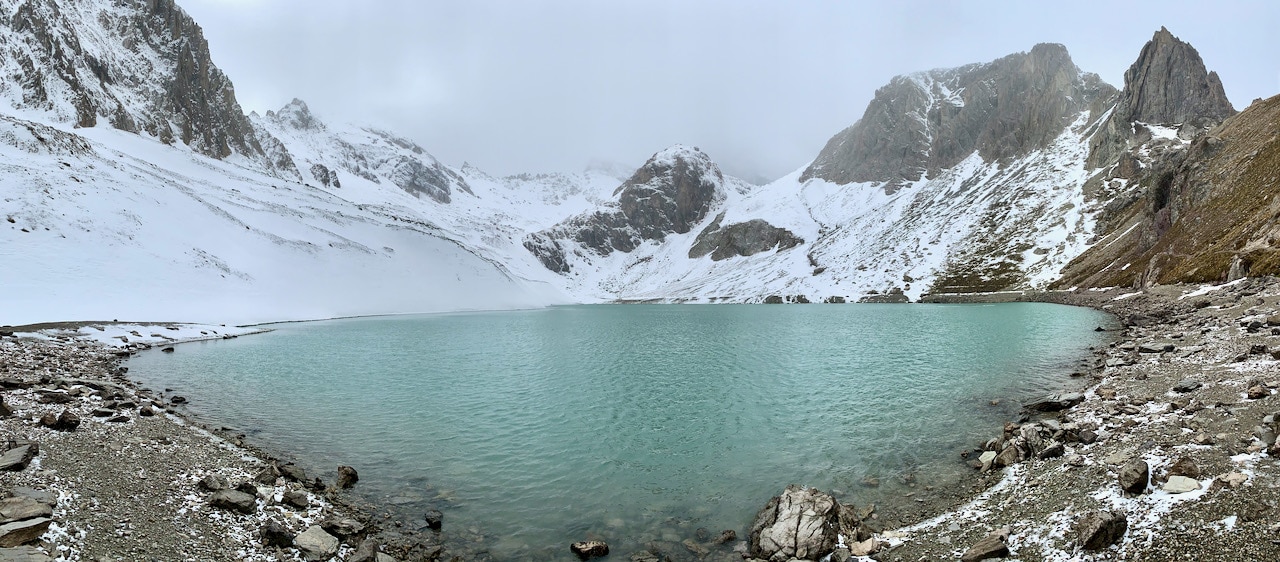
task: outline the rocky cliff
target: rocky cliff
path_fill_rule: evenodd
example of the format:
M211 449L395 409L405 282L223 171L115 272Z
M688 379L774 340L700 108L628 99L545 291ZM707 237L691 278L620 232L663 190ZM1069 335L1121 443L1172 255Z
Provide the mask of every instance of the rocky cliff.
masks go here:
M1280 176L1280 96L1260 101L1190 142L1187 148L1167 155L1141 172L1142 196L1122 208L1115 228L1065 270L1058 286L1144 286L1172 282L1222 282L1248 275L1280 275Z
M149 135L165 143L182 142L201 154L220 159L238 157L255 166L287 178L299 177L296 168L274 139L255 130L238 105L231 81L213 64L201 28L171 0L149 0L57 2L53 0L0 0L0 19L9 32L0 44L0 71L5 77L0 97L17 111L36 112L79 127L92 127L104 122L117 129Z
M801 175L800 180L821 179L838 184L861 182L885 182L890 189L928 177L936 177L941 170L953 167L976 151L987 162L1023 156L1050 145L1082 111L1099 112L1116 91L1096 75L1079 71L1062 45L1040 43L1027 52L1010 55L993 62L899 76L877 91L860 121L834 136Z
M1135 128L1134 123L1172 125L1185 128L1184 135L1194 135L1196 131L1215 125L1236 113L1226 96L1217 72L1208 71L1198 52L1189 44L1178 39L1163 26L1142 49L1138 58L1124 75L1125 85L1109 117L1099 132L1091 141L1090 167L1102 167L1113 163L1137 141L1141 127Z
M525 240L525 247L551 270L566 273L571 269L566 257L566 242L571 241L582 248L600 256L606 256L615 251L630 252L646 241L661 241L670 233L686 233L706 217L713 204L724 197L725 178L717 165L701 149L675 146L655 154L628 179L614 191L615 200L605 209L572 217L550 229L528 235Z

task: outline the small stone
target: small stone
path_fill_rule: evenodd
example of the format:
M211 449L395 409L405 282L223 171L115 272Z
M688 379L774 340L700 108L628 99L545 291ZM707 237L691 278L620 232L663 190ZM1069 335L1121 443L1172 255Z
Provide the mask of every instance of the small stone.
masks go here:
M140 408L138 412L139 416L146 417L151 417L155 415L155 411L149 404Z
M214 492L226 489L230 487L226 479L217 475L210 474L201 479L197 484L199 488L207 491Z
M1149 480L1150 470L1148 463L1140 459L1133 459L1124 464L1119 471L1117 479L1121 489L1130 494L1140 494L1146 489Z
M586 541L576 542L570 545L571 552L578 556L581 560L585 560L596 557L602 557L609 554L609 547L606 542L592 540L594 541Z
M1181 393L1191 392L1202 387L1202 383L1198 381L1189 379L1178 382L1172 389L1173 391Z
M1127 519L1122 512L1104 511L1095 511L1084 514L1076 523L1076 533L1078 542L1084 550L1095 551L1104 549L1110 545L1118 543L1123 537L1127 529Z
M1169 478L1162 488L1163 491L1173 494L1185 493L1200 489L1200 485L1197 480L1184 476L1174 475Z
M715 538L713 542L716 544L723 544L735 541L737 538L736 531L729 529L721 532L719 536Z
M106 408L96 408L90 413L94 417L109 417L114 415L116 411Z
M348 489L355 485L359 479L357 471L353 467L347 466L338 466L338 473L337 486L342 489Z
M271 519L265 523L260 530L259 536L265 546L279 548L287 548L293 546L295 537L285 526Z
M1256 385L1251 387L1247 391L1247 397L1252 400L1256 400L1270 396L1270 390L1264 385Z
M1080 467L1085 466L1086 462L1084 457L1077 454L1073 454L1064 461L1067 465L1075 467Z
M254 512L256 508L255 496L239 490L221 490L214 493L209 502L212 507L241 512L241 513L250 514Z
M438 510L428 510L425 514L425 521L428 527L429 528L435 531L439 531L442 529L443 519L443 513Z
M1227 485L1231 488L1237 488L1245 483L1248 479L1247 475L1239 472L1232 472L1230 473L1224 474L1217 477L1217 480Z
M990 533L967 550L960 558L961 562L974 562L994 558L1004 558L1010 555L1007 543L1009 536L1009 530L1005 528Z
M170 403L174 405L180 405L188 402L187 398L182 396L174 396L170 399Z
M1249 355L1263 355L1268 354L1268 346L1264 344L1255 344L1250 346Z
M127 422L131 419L126 415L115 415L106 420L110 423L120 423Z
M320 526L312 525L294 538L294 544L302 553L304 560L313 561L328 560L337 554L340 543L338 539L325 532Z

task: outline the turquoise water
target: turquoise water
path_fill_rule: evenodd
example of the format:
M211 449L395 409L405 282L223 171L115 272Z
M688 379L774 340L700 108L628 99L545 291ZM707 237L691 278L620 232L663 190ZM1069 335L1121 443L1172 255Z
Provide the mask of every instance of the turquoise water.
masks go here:
M540 310L355 319L278 325L269 334L179 346L176 354L145 353L129 361L131 373L147 386L190 397L196 416L249 433L253 442L295 456L303 466L331 480L335 465L352 464L361 472L360 491L417 509L441 508L447 529L480 532L493 559L568 559L567 543L595 535L609 541L620 560L650 541L691 539L695 528L746 530L757 509L790 482L817 486L859 503L878 494L899 494L889 484L912 472L967 471L955 453L991 436L1016 408L1016 400L1066 386L1090 347L1105 342L1092 328L1112 322L1105 314L1083 308L1022 303L991 305L607 305L560 307ZM887 483L878 489L862 486L869 477Z

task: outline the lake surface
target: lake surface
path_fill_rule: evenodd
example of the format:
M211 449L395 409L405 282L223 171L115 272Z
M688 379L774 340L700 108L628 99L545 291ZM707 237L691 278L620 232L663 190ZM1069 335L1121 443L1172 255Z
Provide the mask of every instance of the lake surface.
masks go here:
M178 346L176 354L144 353L129 361L130 374L154 390L168 389L191 399L190 411L210 423L247 432L251 442L286 454L332 483L336 464L353 464L360 472L359 491L413 509L440 508L448 531L481 532L493 559L572 559L566 545L593 535L608 541L621 561L650 541L692 539L696 529L735 529L742 539L756 511L791 482L816 486L857 504L902 494L911 474L942 475L967 471L956 453L989 437L1017 410L1017 401L1071 385L1069 375L1107 335L1092 330L1113 320L1094 309L1018 303L989 305L591 305L520 311L369 318L277 325L269 334Z

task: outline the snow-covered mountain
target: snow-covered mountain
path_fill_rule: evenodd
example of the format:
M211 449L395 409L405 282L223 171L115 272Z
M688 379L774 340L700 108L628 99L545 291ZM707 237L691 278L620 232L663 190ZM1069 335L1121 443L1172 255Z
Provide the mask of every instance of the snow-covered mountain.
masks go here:
M815 158L784 178L759 187L723 174L709 154L685 145L661 149L635 170L597 164L580 173L526 174L497 178L472 166L450 167L411 140L378 128L325 121L298 99L266 115L243 115L229 80L213 65L199 27L169 0L0 1L0 71L0 217L0 323L97 318L244 322L379 313L533 306L567 302L640 301L755 302L917 298L926 293L1038 288L1060 279L1065 266L1077 259L1073 277L1088 277L1090 267L1076 258L1124 228L1145 233L1135 209L1153 193L1151 174L1234 111L1192 48L1162 29L1154 36L1118 91L1077 68L1061 45L1043 45L984 64L904 75L879 90L861 120L837 134Z

